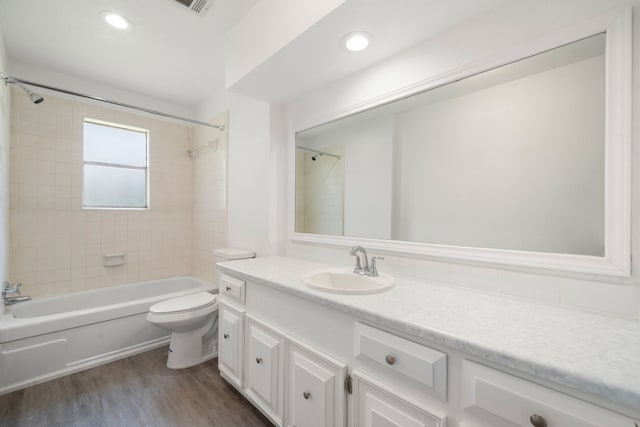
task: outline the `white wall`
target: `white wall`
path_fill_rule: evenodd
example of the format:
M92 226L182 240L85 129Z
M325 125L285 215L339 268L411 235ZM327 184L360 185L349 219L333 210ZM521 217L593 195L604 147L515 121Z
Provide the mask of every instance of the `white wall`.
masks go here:
M279 249L278 240L282 234L276 230L279 222L274 211L272 199L277 201L277 186L280 164L284 150L278 147L283 141L273 140L278 133L274 128L278 127L278 120L273 121L272 108L268 103L230 92L220 90L205 101L197 110L197 117L208 117L225 110L229 110L228 146L228 246L252 249L260 256L275 254ZM273 193L269 192L272 186L276 188Z
M193 220L192 274L216 284L217 278L213 256L213 250L227 247L227 147L228 123L226 111L206 120L207 122L225 126L224 132L211 127L197 126L193 128L193 140L191 149L195 150L193 156Z
M320 122L337 111L407 87L464 65L493 58L503 52L534 41L547 34L630 3L622 0L559 0L551 3L527 0L510 3L474 21L461 26L354 75L337 82L287 105L290 133L289 145L293 145L293 131L301 123ZM473 265L441 260L424 260L387 256L380 269L394 273L476 289L550 303L609 313L620 316L638 318L640 305L640 214L633 217L632 231L633 271L631 279L622 279L544 272L491 265ZM289 243L287 255L311 258L327 262L346 265L352 263L347 250ZM640 123L635 120L633 132L633 183L632 212L640 211ZM640 68L640 1L634 0L634 70ZM633 102L640 106L640 85L634 80ZM288 214L290 208L287 204L283 215Z
M231 87L246 75L266 61L279 50L291 42L302 33L346 0L264 0L259 2L244 15L229 32L226 37L227 48L225 54L226 78L226 87Z
M8 65L9 74L17 78L79 93L98 97L123 103L185 117L192 117L195 113L195 109L156 98L151 97L88 80L82 77L63 73L50 69L10 61ZM57 96L65 96L60 93L39 88L32 88L37 92L43 95L50 94ZM106 104L96 102L96 105L106 106ZM121 109L125 111L133 111L129 109Z
M9 250L10 246L9 235L9 220L10 156L10 116L11 94L10 86L0 83L0 281L3 282L9 279ZM0 28L0 70L6 70L7 61L4 40ZM2 307L0 307L0 315L2 312Z

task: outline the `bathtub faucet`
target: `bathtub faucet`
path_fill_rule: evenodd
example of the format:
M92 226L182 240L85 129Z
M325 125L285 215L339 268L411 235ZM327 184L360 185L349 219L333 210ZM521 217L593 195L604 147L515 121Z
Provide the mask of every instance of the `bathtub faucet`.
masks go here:
M17 303L31 300L31 297L27 296L21 296L20 291L21 283L10 284L9 282L4 282L2 286L2 296L5 305L11 305Z

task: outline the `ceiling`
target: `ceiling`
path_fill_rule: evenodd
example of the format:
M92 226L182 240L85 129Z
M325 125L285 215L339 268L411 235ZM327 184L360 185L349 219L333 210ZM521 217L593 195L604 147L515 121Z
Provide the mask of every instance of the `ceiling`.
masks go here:
M224 83L224 36L234 23L255 4L258 0L215 0L203 18L171 0L0 0L0 24L4 37L9 61L44 68L185 106L194 107ZM122 32L108 26L99 14L103 9L125 15L134 25L134 31Z
M232 90L270 101L279 102L287 101L320 88L337 80L355 73L459 25L476 18L512 0L347 0L294 40L231 86ZM369 48L360 52L349 52L341 46L340 40L345 34L363 30L373 35Z
M0 27L3 33L10 63L39 67L180 105L194 108L217 89L224 86L225 72L224 57L225 35L258 0L216 0L203 18L170 0L0 0ZM347 0L343 4L273 55L232 86L232 90L272 101L284 101L316 89L362 69L461 23L485 13L489 10L511 0ZM374 34L370 49L356 54L351 54L340 48L338 41L347 31L364 30ZM130 32L120 32L106 25L98 12L104 10L120 13L132 21L135 28ZM258 29L246 37L260 37Z

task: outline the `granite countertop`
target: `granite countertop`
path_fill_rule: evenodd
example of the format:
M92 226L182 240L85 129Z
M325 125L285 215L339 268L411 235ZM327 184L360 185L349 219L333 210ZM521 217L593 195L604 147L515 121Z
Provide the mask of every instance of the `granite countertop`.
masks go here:
M332 266L288 257L266 257L247 260L232 261L218 264L221 271L243 279L274 288L435 343L621 404L640 411L640 322L574 310L397 277L396 286L390 291L372 295L340 295L315 290L302 283L301 276L307 272Z

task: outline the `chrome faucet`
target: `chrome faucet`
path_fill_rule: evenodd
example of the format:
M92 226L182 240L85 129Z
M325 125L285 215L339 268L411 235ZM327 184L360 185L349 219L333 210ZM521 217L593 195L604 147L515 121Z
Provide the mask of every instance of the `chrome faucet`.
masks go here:
M353 272L356 274L374 277L378 277L379 275L377 268L377 260L382 260L385 258L379 257L371 257L371 265L369 262L366 250L360 246L355 246L350 250L350 255L356 257L355 266Z
M19 302L30 301L32 297L28 296L21 296L20 291L21 283L17 283L11 284L8 282L4 282L2 286L2 297L5 305L11 305Z

